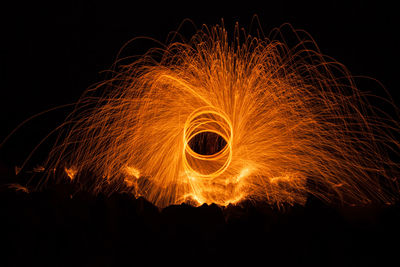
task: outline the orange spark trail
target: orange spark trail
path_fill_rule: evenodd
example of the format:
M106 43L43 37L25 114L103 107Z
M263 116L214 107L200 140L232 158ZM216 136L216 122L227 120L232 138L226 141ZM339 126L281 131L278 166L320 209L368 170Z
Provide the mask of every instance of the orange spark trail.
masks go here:
M291 49L282 41L246 35L236 26L232 42L223 26L217 26L199 31L187 42L172 42L162 50L153 50L132 63L118 67L112 79L87 92L70 118L75 122L50 155L48 165L59 169L74 170L73 178L85 184L85 176L78 176L81 170L89 171L100 178L92 189L97 192L112 187L111 191L126 189L138 196L142 196L161 207L185 201L225 205L246 199L266 201L278 205L285 203L304 203L308 194L329 201L339 201L347 203L368 203L372 201L392 202L396 197L390 190L396 188L398 164L390 159L386 152L390 149L398 153L398 143L392 136L391 131L398 132L397 123L378 114L356 87L351 75L343 65L321 54L312 39L301 31L293 32L300 41ZM100 91L103 96L95 98L91 93Z

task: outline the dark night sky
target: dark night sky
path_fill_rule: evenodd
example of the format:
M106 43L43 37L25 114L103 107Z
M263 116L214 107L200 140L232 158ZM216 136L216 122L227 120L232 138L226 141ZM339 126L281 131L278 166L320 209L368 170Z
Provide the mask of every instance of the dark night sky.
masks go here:
M176 3L165 1L157 4L153 1L53 1L52 3L39 1L16 3L11 6L3 6L1 27L2 37L0 53L1 61L1 99L0 105L1 123L0 140L20 122L39 112L58 105L74 102L87 87L103 78L99 73L108 68L114 61L118 51L127 41L138 36L148 36L164 42L170 31L175 30L186 17L199 26L204 23L210 25L219 23L223 17L228 31L237 20L245 27L249 26L253 15L257 14L266 33L285 22L289 22L296 28L305 29L314 37L323 53L333 57L347 66L353 74L370 76L382 82L395 98L395 102L399 105L397 89L399 84L395 70L398 60L397 52L399 45L397 18L393 1L345 1L341 2L331 1L246 1L246 4L233 4L229 1L195 2ZM6 155L1 152L1 159L9 164L18 164L41 138L51 129L61 122L68 110L64 109L39 118L26 125L5 147ZM128 48L127 53L136 54L142 53L154 45L149 42L138 42ZM361 90L377 90L375 86Z
M41 193L24 194L0 187L0 231L0 248L3 242L7 250L0 250L0 266L5 258L11 266L33 266L32 262L46 261L49 266L113 266L123 263L134 264L138 258L145 259L150 266L154 260L159 261L157 267L170 261L176 265L195 265L205 261L206 266L231 266L243 261L246 266L255 266L259 259L274 266L288 265L293 266L366 266L389 261L398 257L398 245L391 245L392 240L398 242L400 235L398 228L400 221L399 206L379 210L375 208L359 209L344 208L338 211L315 200L310 200L305 207L295 207L286 213L268 209L258 210L252 206L221 208L214 205L195 208L186 205L167 208L161 212L144 200L125 195L113 195L110 199L81 192L71 199L68 186L62 185ZM185 1L179 4L169 1L92 1L30 1L0 5L0 141L21 122L30 116L47 109L76 101L86 88L104 78L100 72L110 67L121 47L132 38L145 35L164 42L170 31L175 30L185 18L190 18L197 26L218 24L223 17L227 30L231 29L236 21L247 28L254 14L258 15L265 33L287 21L297 28L306 30L313 36L323 53L345 64L354 75L365 75L379 80L393 96L395 104L400 107L398 64L399 33L398 10L394 1L242 1ZM65 109L47 114L28 123L0 150L0 175L20 164L41 138L63 121L69 110ZM139 54L154 46L148 42L137 42L126 53ZM374 83L360 81L360 89L379 95L384 95ZM34 166L50 146L46 143L39 155L34 155ZM220 261L207 261L216 256Z

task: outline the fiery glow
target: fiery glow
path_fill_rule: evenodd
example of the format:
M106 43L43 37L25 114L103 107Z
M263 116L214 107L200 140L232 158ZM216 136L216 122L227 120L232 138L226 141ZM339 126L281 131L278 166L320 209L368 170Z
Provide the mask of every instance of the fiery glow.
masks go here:
M8 188L12 189L16 191L21 191L25 193L29 193L29 189L27 187L23 186L20 184L19 184L13 183L15 184L10 184L9 183Z
M129 166L127 167L126 168L126 172L128 175L129 176L137 178L140 178L140 171L137 169Z
M66 138L51 152L49 166L79 166L74 172L65 169L69 177L77 176L81 183L85 183L85 176L78 177L81 170L89 171L102 178L93 187L94 192L112 186L111 192L127 186L137 196L143 196L160 207L185 201L225 205L246 199L268 201L273 204L290 203L304 203L308 193L325 200L358 203L367 203L375 200L390 202L396 197L385 189L395 189L398 164L390 160L386 150L398 151L398 144L389 131L398 132L397 124L388 118L379 115L355 86L352 78L344 66L322 55L310 37L303 32L293 32L300 42L290 48L282 41L247 35L241 32L237 26L231 42L225 28L217 26L201 30L187 42L172 42L164 49L152 50L134 62L117 68L112 79L89 90L79 103L70 118L74 124L66 133ZM100 90L102 97L94 97Z
M78 170L74 167L72 167L68 168L66 167L64 168L65 172L70 179L73 180L75 178L77 171Z

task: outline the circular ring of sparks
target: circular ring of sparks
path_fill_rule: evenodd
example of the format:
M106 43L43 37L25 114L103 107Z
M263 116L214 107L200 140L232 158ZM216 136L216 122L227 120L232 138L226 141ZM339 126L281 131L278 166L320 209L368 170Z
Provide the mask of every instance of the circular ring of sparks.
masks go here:
M397 187L398 164L390 160L385 150L399 151L399 143L391 136L390 129L398 133L399 126L392 119L367 115L378 113L363 97L362 93L356 88L352 77L343 65L322 55L310 36L298 37L301 32L293 31L300 42L290 50L284 42L244 34L244 41L240 39L238 25L235 29L234 41L229 42L226 30L219 25L196 33L189 42L172 42L162 51L160 60L151 59L150 53L116 71L115 77L89 91L105 90L102 97L83 96L71 118L72 127L66 132L66 138L51 152L48 165L55 169L65 165L68 176L72 173L78 177L80 171L89 170L100 178L92 188L94 192L125 190L144 197L160 207L191 200L197 204L208 203L226 205L246 199L266 201L278 205L285 203L304 203L309 194L328 201L338 200L351 203L368 203L375 200L390 202L396 197L384 190L382 182L390 189ZM198 134L211 133L222 138L227 145L213 154L204 155L192 149L190 143ZM83 176L80 181L84 185L86 181Z
M228 117L221 112L217 112L207 107L196 109L188 118L184 127L183 142L184 144L183 159L185 171L189 177L196 177L204 179L212 179L219 176L221 174L227 169L232 159L232 145L233 129ZM189 142L198 134L207 132L214 133L222 137L226 143L225 147L216 153L211 155L204 155L197 153L191 149ZM215 162L220 166L210 172L210 168L204 168L210 173L204 173L199 169L203 165L210 162ZM220 164L217 163L221 161L224 163ZM198 164L197 168L193 166ZM199 164L195 163L199 160Z

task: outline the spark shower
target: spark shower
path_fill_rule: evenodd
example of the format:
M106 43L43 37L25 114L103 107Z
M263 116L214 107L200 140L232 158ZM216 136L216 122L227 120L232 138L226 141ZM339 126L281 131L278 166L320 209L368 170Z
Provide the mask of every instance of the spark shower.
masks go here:
M292 29L290 35L298 41L293 45L288 45L280 28L273 31L271 39L259 34L252 37L237 25L232 34L219 25L211 27L205 26L186 41L174 39L163 47L149 50L146 54L127 63L125 59L115 63L110 79L87 90L61 128L61 133L45 165L48 169L63 170L64 178L49 171L47 179L70 179L95 192L128 191L138 197L142 196L160 207L183 202L196 204L211 203L226 205L244 200L264 201L279 206L283 204L305 203L308 195L313 195L325 201L352 204L365 204L376 201L391 203L398 198L398 164L390 155L398 155L399 147L396 135L399 131L397 122L370 103L370 97L357 88L352 76L345 66L321 53L315 42L306 32ZM88 172L97 179L89 181Z

